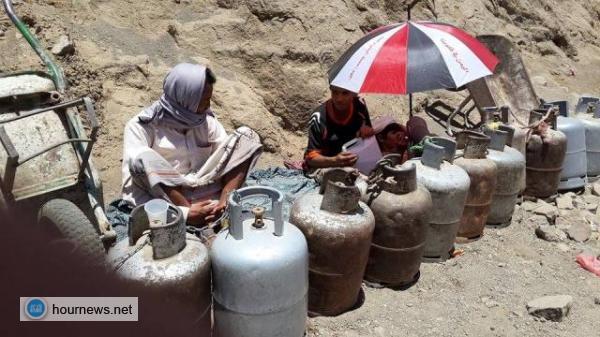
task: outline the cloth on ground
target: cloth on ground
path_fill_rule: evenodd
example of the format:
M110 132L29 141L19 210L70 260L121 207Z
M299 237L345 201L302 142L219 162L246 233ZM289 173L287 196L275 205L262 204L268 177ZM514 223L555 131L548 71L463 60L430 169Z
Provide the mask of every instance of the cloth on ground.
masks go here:
M306 193L313 192L318 192L319 186L314 179L306 176L302 171L277 167L260 170L254 170L249 176L246 182L248 186L266 186L273 187L284 194L283 210L284 221L288 221L292 204L297 198ZM244 211L249 210L253 207L259 206L264 207L269 211L271 208L271 202L267 197L259 196L246 198L244 201Z
M118 242L128 237L128 226L131 212L134 208L132 204L122 199L116 199L109 204L106 209L106 215L109 222L117 234L117 242Z
M595 256L582 253L578 255L577 254L576 259L577 263L583 268L596 275L600 277L600 258Z

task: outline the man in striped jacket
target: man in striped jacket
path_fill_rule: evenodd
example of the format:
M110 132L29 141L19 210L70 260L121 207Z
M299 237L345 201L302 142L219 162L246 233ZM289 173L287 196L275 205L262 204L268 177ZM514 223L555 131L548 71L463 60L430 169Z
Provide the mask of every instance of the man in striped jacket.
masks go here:
M342 146L349 141L357 137L367 138L374 135L367 107L363 100L359 99L356 93L338 87L330 86L331 98L318 107L311 117L308 129L308 143L304 158L305 162L305 169L310 170L332 167L350 167L354 165L358 158L355 154L342 151Z

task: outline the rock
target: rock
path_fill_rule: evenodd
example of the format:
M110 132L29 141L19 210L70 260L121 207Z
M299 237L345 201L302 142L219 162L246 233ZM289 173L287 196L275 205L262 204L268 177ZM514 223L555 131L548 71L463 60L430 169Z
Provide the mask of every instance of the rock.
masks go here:
M553 42L549 41L541 41L543 42L539 42L536 44L540 53L542 56L551 55L556 55L560 53L561 49L556 46Z
M574 224L581 222L586 222L584 216L581 211L577 210L568 211L564 210L566 211L561 211L561 215L555 219L555 226L561 230L566 231Z
M600 197L599 197L592 195L585 195L582 197L585 202L589 204L594 204L597 206L600 201Z
M69 38L68 36L64 35L62 35L54 45L51 50L51 51L54 55L61 56L71 55L75 53L75 48L73 43Z
M570 210L574 208L573 201L573 199L571 197L563 195L563 196L558 197L556 200L556 202L558 209L563 210Z
M540 206L535 202L531 201L524 201L521 205L522 209L528 212L530 212Z
M550 225L550 224L545 216L539 215L533 215L526 219L525 223L529 225L534 228L535 228L546 225Z
M542 215L546 217L553 224L555 219L558 215L558 210L556 207L541 200L540 199L537 203L541 205L533 210L534 214Z
M521 206L517 205L516 205L513 213L512 222L517 223L521 223L523 219L524 213L525 212L522 212Z
M592 194L596 196L600 196L600 182L597 182L592 185Z
M546 241L553 242L557 242L564 241L567 237L565 233L559 229L554 226L547 225L543 225L536 228L535 233L537 237Z
M528 28L529 31L532 35L533 40L537 42L547 41L551 39L552 33L549 28L542 26L533 26Z
M576 197L578 198L573 199L573 204L575 208L580 209L587 209L587 203L580 197Z
M0 37L6 36L5 35L5 31L0 29Z
M590 237L592 232L589 224L585 222L580 222L572 225L567 231L569 238L575 241L579 242L583 242L588 241Z
M588 211L584 211L586 212L583 212L582 218L589 223L598 226L596 225L600 225L600 216L596 214L592 213Z
M600 297L595 297L594 299L594 303L597 305L600 305Z
M561 321L568 315L572 305L573 299L570 295L557 295L555 296L546 296L530 301L526 306L529 314L533 316L557 322Z

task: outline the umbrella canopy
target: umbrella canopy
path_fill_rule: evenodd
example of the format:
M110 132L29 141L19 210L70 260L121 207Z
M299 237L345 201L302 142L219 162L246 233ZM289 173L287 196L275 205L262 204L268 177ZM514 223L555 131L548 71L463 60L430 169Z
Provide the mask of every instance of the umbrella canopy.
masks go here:
M494 54L475 38L462 30L453 26L441 23L408 21L404 23L395 24L381 27L367 34L352 46L334 65L329 72L329 84L357 93L404 94L446 88L457 88L472 81L492 74L499 61Z

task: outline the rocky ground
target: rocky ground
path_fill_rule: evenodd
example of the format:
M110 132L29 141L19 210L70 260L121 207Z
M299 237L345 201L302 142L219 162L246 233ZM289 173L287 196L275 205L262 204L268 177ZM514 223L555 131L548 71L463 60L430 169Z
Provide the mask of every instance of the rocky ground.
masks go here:
M405 0L280 0L117 0L15 0L17 10L55 56L67 75L70 85L69 96L91 95L96 101L103 129L93 157L101 171L107 201L117 196L120 186L120 166L122 131L125 122L160 95L163 76L174 63L185 61L209 63L219 77L213 104L214 108L227 130L245 124L257 129L265 144L266 153L261 160L260 166L280 165L283 159L300 157L305 143L305 122L312 108L327 97L326 70L343 51L367 31L381 25L405 19ZM310 319L309 336L596 336L600 334L600 307L593 298L600 296L600 278L579 268L574 259L581 250L599 254L597 207L599 198L589 188L583 195L569 194L551 202L525 201L517 208L512 226L498 230L489 230L481 240L461 247L463 255L444 263L423 265L420 283L408 290L366 289L366 301L359 309L335 318ZM581 94L600 95L600 0L515 0L422 0L413 9L413 19L438 20L454 24L474 34L504 34L519 47L538 94L550 100L567 99L573 104ZM0 72L43 68L24 40L12 29L8 19L0 18ZM539 297L558 294L572 296L572 307L569 315L560 323L528 315L526 303ZM407 115L405 97L371 96L367 99L373 115L390 114L403 121ZM453 104L460 100L461 93L432 92L416 95L416 113L421 113L424 100L441 98Z

